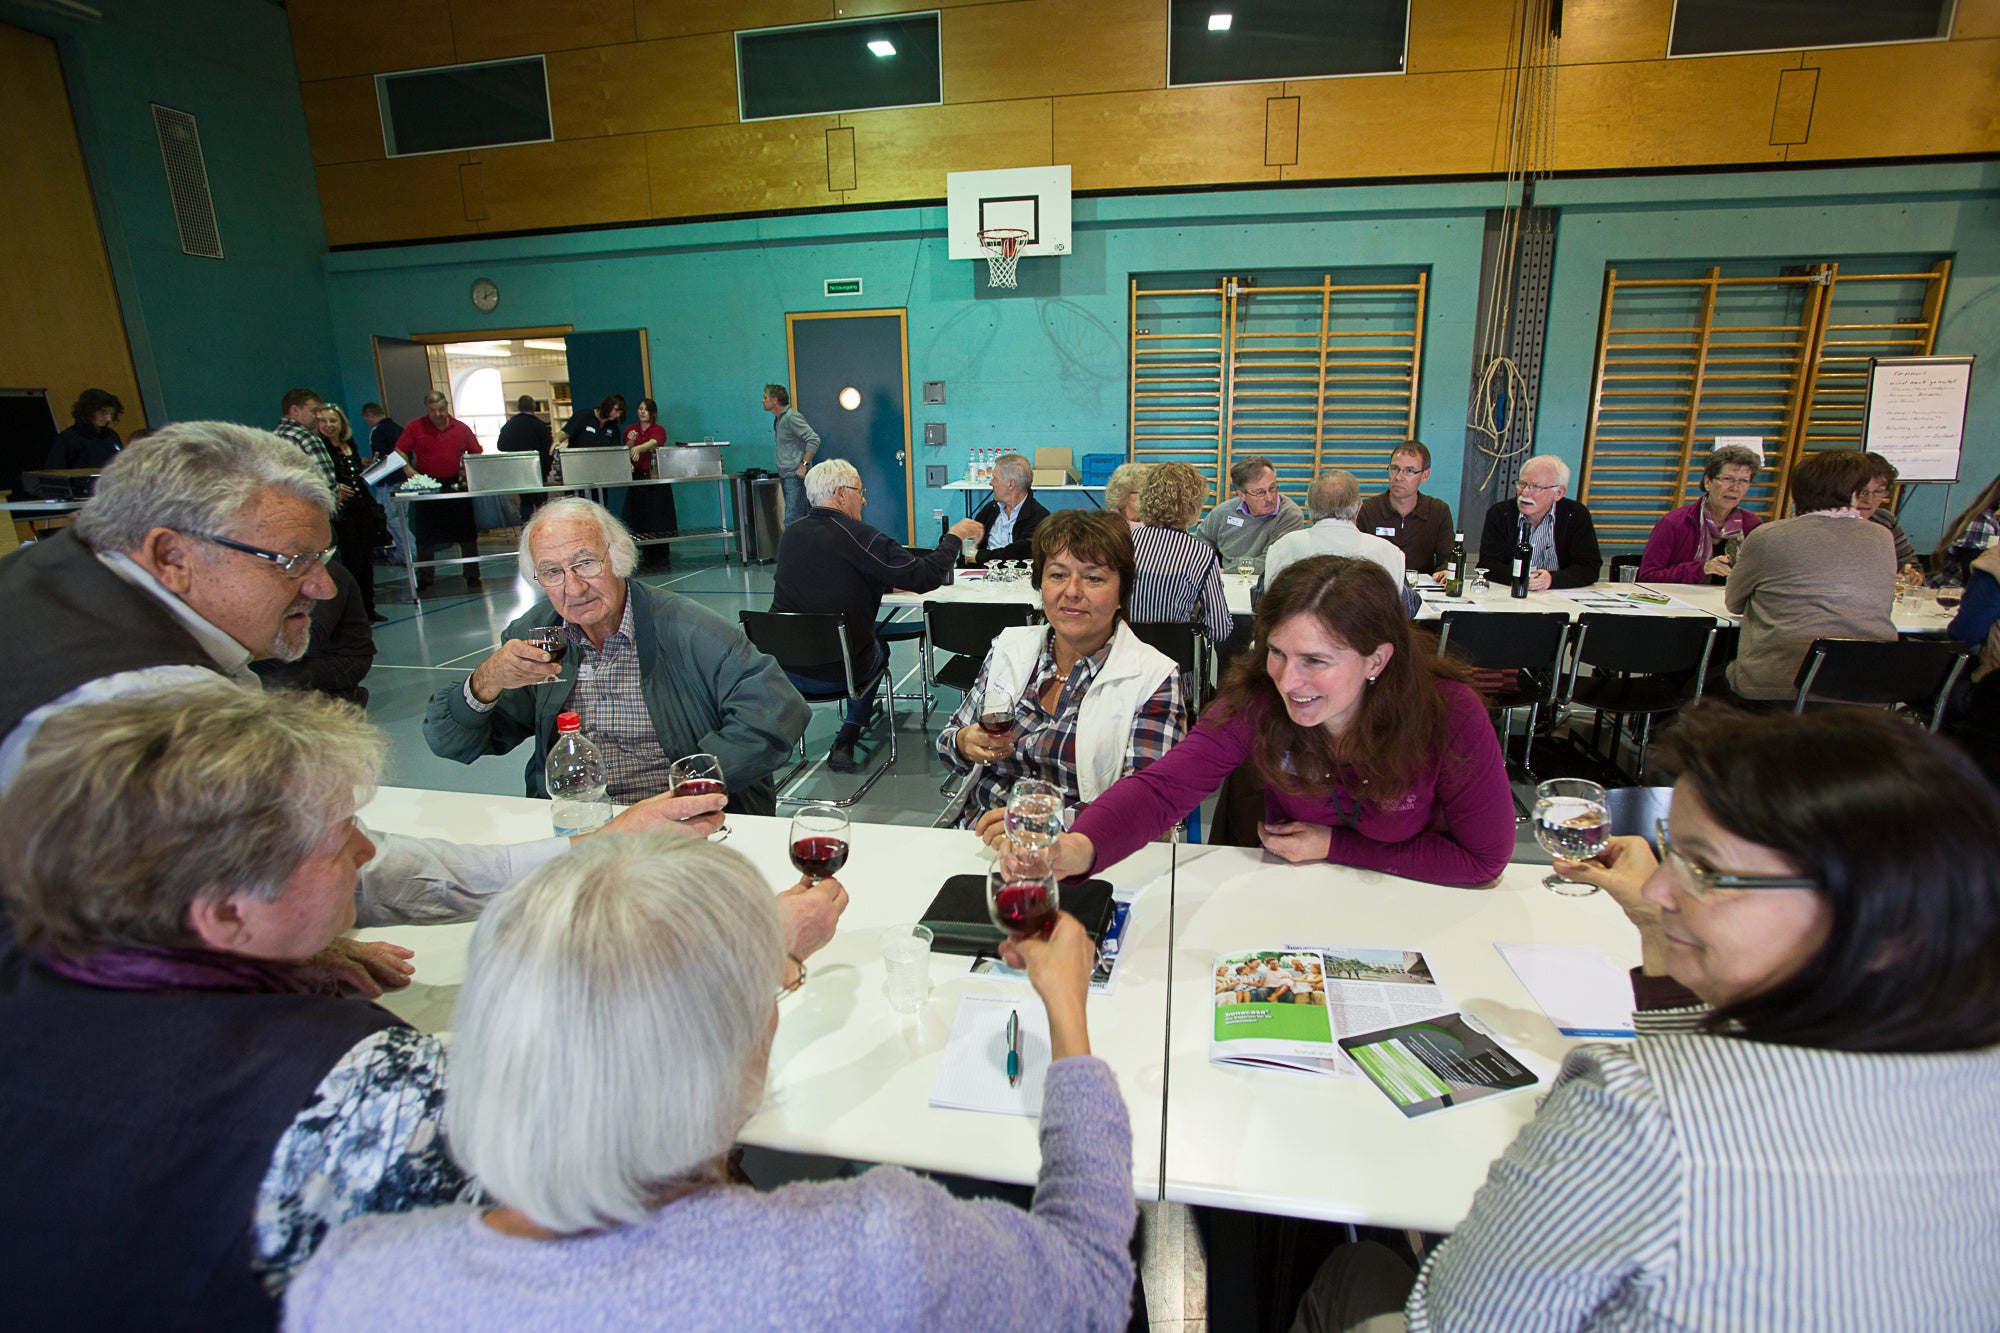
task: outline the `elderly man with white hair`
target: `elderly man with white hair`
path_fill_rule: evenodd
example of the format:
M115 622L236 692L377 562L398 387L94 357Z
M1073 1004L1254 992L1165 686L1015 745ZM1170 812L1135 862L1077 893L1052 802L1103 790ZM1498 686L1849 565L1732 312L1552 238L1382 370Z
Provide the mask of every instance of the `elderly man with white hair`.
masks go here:
M1266 552L1265 582L1268 587L1288 564L1314 556L1334 555L1364 558L1385 568L1400 589L1404 583L1406 563L1403 550L1387 539L1359 531L1355 520L1363 503L1358 480L1348 471L1335 469L1317 476L1308 490L1307 507L1313 526L1280 536Z
M985 549L978 554L978 563L1002 560L1029 560L1032 555L1032 537L1035 529L1050 513L1032 494L1033 469L1027 458L1019 453L1007 453L995 459L991 484L992 497L974 516L985 534Z
M600 505L575 496L544 505L521 532L519 570L541 586L545 595L504 629L501 644L464 681L443 686L431 699L423 726L433 753L465 763L534 741L524 780L530 797L544 794L544 763L561 712L575 711L603 756L611 800L626 803L669 790L669 769L677 758L702 752L721 761L731 808L756 815L776 813L772 775L805 729L809 710L772 658L755 650L739 628L689 598L643 585L630 577L638 562L637 546L623 525ZM530 643L531 629L561 624L566 650L554 655Z
M1538 455L1526 460L1519 473L1516 499L1495 502L1486 516L1479 551L1479 563L1495 581L1511 582L1516 545L1524 534L1530 547L1530 591L1584 587L1598 581L1603 565L1593 519L1585 506L1565 497L1571 473L1567 462L1553 455Z
M814 465L803 479L811 507L804 519L785 527L777 552L772 609L779 612L837 614L843 618L846 641L857 679L868 682L860 696L850 699L845 718L828 754L828 766L838 772L854 770L854 747L871 713L888 650L877 638L876 621L886 591L927 592L940 586L966 542L977 542L984 530L971 518L952 525L933 552L913 553L862 519L867 494L857 471L848 460L833 458ZM843 665L837 660L786 673L800 689L813 693L829 693L845 688Z

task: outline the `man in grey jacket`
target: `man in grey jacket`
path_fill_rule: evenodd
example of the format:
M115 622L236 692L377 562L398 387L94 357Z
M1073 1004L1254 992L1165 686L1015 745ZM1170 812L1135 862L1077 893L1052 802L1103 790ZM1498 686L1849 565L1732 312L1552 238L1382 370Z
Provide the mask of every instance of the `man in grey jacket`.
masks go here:
M764 386L763 409L773 414L776 465L786 502L784 522L787 526L806 517L811 507L807 498L804 478L811 467L820 445L820 437L802 415L791 406L787 386L773 383Z
M775 814L774 774L806 728L810 710L773 658L756 651L739 628L692 600L632 581L638 551L629 531L601 506L576 496L545 504L522 531L520 570L541 585L546 595L504 629L501 644L462 682L443 686L430 699L423 730L433 753L468 764L483 755L506 753L530 738L535 746L524 775L529 796L543 795L545 759L560 713L574 709L604 758L610 797L615 802L637 801L669 790L672 762L690 754L712 754L722 765L732 810L750 814ZM553 654L530 641L532 628L561 625L561 649Z
M1305 516L1297 504L1280 493L1276 469L1269 459L1255 454L1237 458L1228 469L1234 497L1217 505L1193 531L1216 548L1225 571L1250 564L1260 578L1264 572L1265 554L1276 539L1307 527Z

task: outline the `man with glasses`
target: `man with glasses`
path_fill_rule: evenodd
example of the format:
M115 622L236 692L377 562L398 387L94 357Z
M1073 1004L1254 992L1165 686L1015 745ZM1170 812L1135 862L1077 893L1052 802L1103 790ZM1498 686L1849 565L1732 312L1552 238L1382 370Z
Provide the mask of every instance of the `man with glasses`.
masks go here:
M1361 533L1383 538L1401 549L1408 569L1433 574L1441 573L1448 565L1456 531L1449 504L1420 490L1431 473L1431 455L1426 445L1413 439L1396 446L1389 461L1387 491L1363 501L1354 523Z
M1592 516L1582 504L1565 498L1570 474L1567 462L1553 455L1536 455L1521 465L1515 499L1496 502L1487 513L1480 545L1479 562L1494 582L1511 582L1516 547L1524 534L1530 547L1530 591L1584 587L1597 581L1603 566Z
M261 688L249 664L256 660L296 661L307 649L313 603L332 596L331 489L301 452L267 432L218 421L172 425L119 453L71 527L0 561L0 600L22 623L0 689L0 790L12 781L41 725L64 708L228 678L247 688ZM476 914L490 895L569 848L570 840L554 838L510 846L474 846L370 833L379 850L361 871L356 906L360 925L463 920ZM674 826L690 815L715 821L716 797L655 802L624 813L606 828L619 833ZM368 969L342 973L359 987L405 984L410 969L375 946L342 945L343 957Z
M966 542L978 542L984 529L971 518L953 524L933 551L919 555L900 546L891 537L861 519L867 496L856 469L845 459L829 459L812 467L805 476L806 493L813 506L805 519L786 528L776 554L773 611L842 615L848 652L857 680L868 682L860 696L849 700L845 717L828 754L828 767L844 773L856 768L854 748L871 714L888 648L876 635L882 596L890 590L927 592L940 586ZM785 672L801 690L822 695L846 688L844 665L837 660Z
M1307 527L1305 515L1296 503L1281 494L1274 466L1266 456L1250 455L1236 459L1228 470L1235 497L1219 504L1196 526L1195 533L1216 548L1225 572L1250 564L1261 577L1267 550L1278 538Z
M542 506L523 530L518 551L520 572L539 583L544 596L503 630L501 644L463 681L444 686L431 697L424 723L425 739L435 754L469 764L483 755L508 753L527 740L534 744L525 775L527 795L544 796L544 764L560 712L574 710L604 759L610 798L615 802L637 801L667 791L673 761L692 754L712 754L723 767L731 809L751 814L775 814L773 775L804 731L809 710L773 659L757 651L737 627L693 600L633 580L639 552L628 530L602 506L580 497L564 497ZM566 642L556 655L530 644L533 628L560 625Z

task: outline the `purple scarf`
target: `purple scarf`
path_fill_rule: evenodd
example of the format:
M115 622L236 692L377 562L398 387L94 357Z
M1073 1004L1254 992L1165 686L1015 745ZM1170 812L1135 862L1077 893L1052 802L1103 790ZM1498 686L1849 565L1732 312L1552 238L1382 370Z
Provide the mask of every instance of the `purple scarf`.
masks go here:
M46 965L68 980L99 988L134 991L213 992L340 995L338 983L320 970L210 950L135 946L103 949L80 959L49 952L41 954Z

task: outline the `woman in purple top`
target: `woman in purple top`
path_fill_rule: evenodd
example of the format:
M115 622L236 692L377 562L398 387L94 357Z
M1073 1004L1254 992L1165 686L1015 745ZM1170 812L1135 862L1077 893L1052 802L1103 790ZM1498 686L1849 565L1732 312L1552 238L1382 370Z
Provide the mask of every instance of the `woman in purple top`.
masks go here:
M1642 581L1688 584L1719 583L1727 579L1734 557L1725 549L1729 538L1745 536L1763 521L1741 507L1762 462L1757 452L1744 446L1732 445L1714 449L1703 468L1704 498L1672 510L1658 521L1644 548L1638 577Z
M1258 827L1264 849L1294 863L1326 861L1444 884L1485 887L1500 874L1515 847L1513 807L1500 749L1486 710L1457 665L1439 657L1427 640L1413 637L1395 581L1372 561L1323 555L1289 565L1271 585L1256 611L1253 647L1234 665L1218 699L1187 738L1152 765L1117 782L1084 811L1056 846L1057 870L1069 877L1111 866L1159 835L1214 791L1238 765L1251 761L1266 785L1266 818Z
M288 1291L284 1326L295 1333L376 1327L390 1308L399 1326L422 1330L615 1329L1123 1330L1134 1279L1128 1247L1135 1221L1129 1120L1111 1071L1090 1054L1084 1002L1096 951L1075 918L1061 915L1049 940L1017 940L1002 952L1027 971L1050 1021L1041 1134L1043 1165L1030 1212L994 1200L964 1201L897 1167L762 1193L730 1183L724 1155L761 1099L781 1002L804 981L804 967L785 953L772 894L742 855L692 838L597 839L532 874L488 907L474 937L455 1018L445 1102L450 1149L495 1203L406 1214L395 1227L347 1226L331 1236ZM870 1007L848 980L810 1005L832 1016Z

